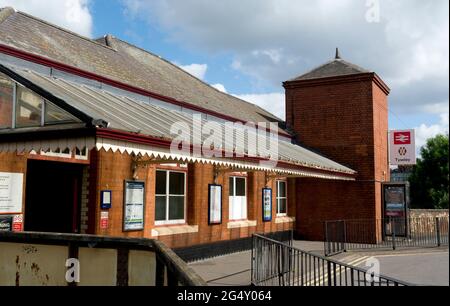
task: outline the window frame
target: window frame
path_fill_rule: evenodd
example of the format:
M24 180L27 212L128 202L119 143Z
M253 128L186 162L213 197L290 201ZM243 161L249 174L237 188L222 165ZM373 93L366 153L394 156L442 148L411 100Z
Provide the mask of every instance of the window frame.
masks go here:
M12 86L12 101L9 102L13 103L11 105L11 126L9 127L0 127L0 131L2 130L6 130L13 129L15 126L15 120L16 100L16 88L17 84L15 81L5 74L0 72L0 78L3 78L10 82Z
M11 127L0 128L0 130L16 129L31 128L51 126L58 125L71 124L83 122L78 117L63 109L51 101L45 98L39 94L27 87L23 85L4 73L0 73L0 77L3 77L7 79L12 83L13 87L12 100ZM25 90L29 92L41 100L40 119L39 125L22 126L18 127L17 124L18 101L19 97L18 95L19 89ZM47 122L46 118L48 103L52 104L55 107L65 112L75 120L64 120L52 122Z
M247 176L241 175L230 175L229 178L228 182L230 183L230 179L233 179L233 195L230 195L228 191L229 203L229 207L228 211L229 217L229 221L231 222L248 220L248 183ZM239 197L243 197L241 196L236 196L236 183L237 179L243 179L245 183L245 196L246 202L245 200L246 210L246 216L245 218L237 219L232 219L230 214L231 204L230 198ZM230 190L231 186L229 186Z
M187 216L187 175L185 171L181 171L164 169L156 169L155 178L155 221L154 219L155 226L174 225L181 225L186 224ZM169 208L170 210L170 197L183 197L184 199L183 203L184 207L184 219L174 220L169 220L170 213ZM183 187L184 195L170 195L170 173L178 173L183 174L184 178L184 189ZM165 220L156 220L156 199L159 195L161 197L166 196L166 215ZM166 172L166 194L156 194L156 176L157 172Z
M277 180L276 183L276 206L277 204L276 213L277 217L284 217L288 216L288 185L286 180ZM284 200L286 201L286 205L285 212L280 212L280 200ZM283 197L281 197L279 193L280 189L280 184L284 184L285 186L285 196Z

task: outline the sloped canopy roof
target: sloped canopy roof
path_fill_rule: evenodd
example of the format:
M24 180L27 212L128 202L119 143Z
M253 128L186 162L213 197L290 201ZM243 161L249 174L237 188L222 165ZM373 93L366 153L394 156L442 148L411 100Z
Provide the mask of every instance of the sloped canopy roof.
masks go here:
M0 66L1 69L8 75L22 82L26 81L31 88L38 89L51 101L56 102L58 106L82 118L89 126L94 121L104 123L102 128L128 132L138 135L146 135L168 140L174 139L170 128L176 123L183 123L193 130L193 116L187 114L163 108L141 101L127 97L120 96L100 88L40 74L32 71L11 67ZM276 153L280 161L293 167L298 166L308 168L313 171L324 171L333 172L344 175L354 175L356 172L325 157L310 151L302 147L280 139L277 152L269 152L269 154ZM252 157L265 158L259 151ZM244 144L247 148L250 143L246 140ZM228 144L224 146L233 147L234 143ZM204 138L200 140L202 144L207 135L203 135ZM241 151L246 149L236 147L235 149ZM241 131L235 130L237 136ZM224 129L224 123L221 123L221 128ZM203 124L207 122L203 120Z

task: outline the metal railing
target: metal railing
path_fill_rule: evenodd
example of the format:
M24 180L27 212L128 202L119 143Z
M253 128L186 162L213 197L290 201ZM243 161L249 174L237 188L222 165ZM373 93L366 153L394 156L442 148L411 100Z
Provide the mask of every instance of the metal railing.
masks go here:
M56 286L75 286L80 285L111 286L207 286L206 282L201 278L180 258L170 249L160 241L147 239L102 237L100 236L26 232L22 233L0 232L0 271L5 272L0 275L0 286L25 286L32 285L43 286L47 285ZM78 282L68 282L66 274L68 269L65 261L69 259L79 260L80 277Z
M321 256L307 252L301 250L291 246L265 237L260 235L253 235L252 263L251 270L251 281L253 286L407 286L411 284L388 277L379 275L364 269L349 265Z
M351 220L329 221L325 222L325 256L331 256L345 251L361 249L390 249L395 250L399 248L416 247L416 248L427 247L438 247L448 245L449 241L449 217L423 217L421 218L394 218L371 220Z

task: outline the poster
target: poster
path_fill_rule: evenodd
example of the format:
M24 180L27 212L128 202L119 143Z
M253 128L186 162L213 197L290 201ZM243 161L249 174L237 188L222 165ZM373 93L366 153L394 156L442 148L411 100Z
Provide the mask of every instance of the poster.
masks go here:
M107 211L102 211L101 213L100 224L100 228L103 229L108 229L109 225L109 212Z
M268 222L272 221L272 189L266 188L265 188L263 190L263 220L264 222Z
M406 207L405 186L385 186L384 194L385 196L385 217L406 218Z
M144 230L145 203L145 183L138 181L126 181L124 191L125 189L124 202L124 231L137 231Z
M23 189L23 179L24 175L21 173L8 173L0 172L0 214L22 214L22 205L23 195L22 197Z
M112 191L108 190L103 190L105 191L101 191L101 209L111 209L112 205Z
M391 165L415 165L416 163L415 130L405 130L401 131L390 131L390 147L389 152Z
M13 221L12 230L14 232L22 232L23 230L23 215L17 215L13 217Z
M408 189L406 184L384 184L383 190L384 198L384 217L385 227L384 231L385 235L390 236L394 234L399 237L406 237L408 234Z
M209 185L209 224L221 224L222 222L222 186L220 185Z

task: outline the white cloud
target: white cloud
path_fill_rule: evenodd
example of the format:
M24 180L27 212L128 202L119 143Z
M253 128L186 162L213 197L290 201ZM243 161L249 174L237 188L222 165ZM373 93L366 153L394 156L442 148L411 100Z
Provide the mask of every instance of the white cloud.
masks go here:
M279 118L284 120L285 116L285 93L270 93L266 94L254 94L234 95L241 99L255 104L279 117Z
M440 119L439 123L432 125L428 126L424 124L420 125L419 127L415 128L416 132L416 143L417 151L420 152L420 148L426 144L427 139L434 137L439 134L444 134L449 133L449 112L440 115Z
M79 34L89 37L93 37L93 22L91 13L89 8L90 0L0 0L0 7L10 6L18 10L40 18L57 25L68 29Z
M227 93L227 91L224 85L219 83L217 84L210 85L213 87L222 92Z
M182 66L184 65L178 66L187 72L201 80L204 80L208 67L208 65L206 64L192 64Z
M250 76L258 88L277 88L284 81L302 73L332 58L334 47L340 47L344 58L379 74L392 88L390 104L395 113L415 112L420 113L426 105L432 106L448 99L449 51L449 0L380 0L381 14L379 23L368 23L365 17L368 9L366 1L356 0L295 0L245 0L216 1L213 5L207 0L156 0L152 1L138 0L122 0L131 15L156 24L166 30L169 39L183 46L214 54L224 53L231 54L234 69ZM255 92L254 88L247 90Z

